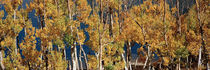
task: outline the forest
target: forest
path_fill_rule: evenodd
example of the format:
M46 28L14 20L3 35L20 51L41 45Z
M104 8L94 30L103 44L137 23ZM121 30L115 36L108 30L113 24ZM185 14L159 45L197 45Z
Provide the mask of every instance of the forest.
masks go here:
M210 43L210 0L0 0L0 70L209 70L210 68Z

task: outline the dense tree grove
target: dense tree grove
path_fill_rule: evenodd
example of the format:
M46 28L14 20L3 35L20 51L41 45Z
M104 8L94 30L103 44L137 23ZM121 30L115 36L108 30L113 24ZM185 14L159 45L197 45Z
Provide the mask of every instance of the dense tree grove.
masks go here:
M194 70L208 70L210 66L209 62L210 48L210 11L209 0L0 0L0 23L0 70L133 70L157 70L161 69L168 70L179 70L183 69ZM132 56L132 51L137 51L138 56ZM139 47L136 49L131 49L135 46Z

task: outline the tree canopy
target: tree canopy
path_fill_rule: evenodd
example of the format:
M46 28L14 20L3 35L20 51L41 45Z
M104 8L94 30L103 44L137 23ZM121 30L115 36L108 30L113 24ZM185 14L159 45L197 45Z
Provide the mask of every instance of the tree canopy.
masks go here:
M173 70L175 69L179 70L184 69L209 69L209 43L210 38L209 31L210 26L209 15L210 11L209 0L28 0L0 0L0 26L0 70L20 70L24 69L29 70L79 70L119 70L126 69L124 70L155 69L169 69ZM133 51L137 51L135 57ZM139 48L132 49L137 46Z

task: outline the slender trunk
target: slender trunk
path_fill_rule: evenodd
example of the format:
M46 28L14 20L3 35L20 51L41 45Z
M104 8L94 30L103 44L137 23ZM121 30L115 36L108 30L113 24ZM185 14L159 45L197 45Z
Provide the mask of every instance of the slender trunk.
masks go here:
M74 48L72 48L71 51L71 55L72 65L72 69L75 70L76 70L76 62L74 56L75 56L73 50L74 52ZM70 47L75 47L73 46L72 46Z
M151 70L152 69L151 62L151 56L149 52L149 60L148 64L149 62L148 68L149 66L148 70Z
M18 50L17 49L18 42L17 41L18 37L19 36L15 37L15 44L17 44L13 47L15 47L15 53L17 56L18 51L17 53ZM15 9L14 12L14 23L16 19L16 10L18 9ZM16 69L17 66L16 65L14 69ZM17 58L16 57L16 59L17 59Z
M131 64L130 66L131 62L130 64L131 56L131 47L130 42L128 42L126 48L127 46L127 51L126 58L127 56L127 60L126 64L127 62L127 67L131 69Z
M167 28L165 20L166 22L166 0L164 0L164 12L163 16L164 14L163 18L164 28L164 37L166 45L167 49L168 47L168 42L166 32L167 34ZM169 50L168 51L169 53ZM162 62L161 63L162 65ZM161 66L160 67L161 69Z
M164 14L163 18L164 28L164 37L166 45L166 48L170 47L168 45L167 34L166 36L167 31L166 20L166 0L164 0ZM167 53L169 53L169 49L168 48Z
M148 46L148 64L149 62L148 70L152 69L151 68L151 57L150 53L151 55L150 50L150 46Z
M142 34L144 39L143 42L146 43L146 40L145 42L146 38L146 35L143 25L141 25L136 21L135 21L141 29Z
M83 64L81 59L82 55L81 53L82 53L81 49L82 47L81 43L79 41L80 50L79 49L80 54L78 55L80 55L79 59L80 65L81 70L83 70ZM76 30L77 34L78 41L80 40L80 36L78 34L78 29ZM76 26L77 28L77 25Z
M136 66L139 58L139 56L138 56L135 63L135 70L136 70Z
M75 41L75 45L74 48L75 46L74 51L75 61L76 65L76 69L79 69L78 59L77 52L76 42Z
M72 59L72 63L73 67L72 65L73 69L74 70L80 69L79 68L78 59L77 54L76 41L74 44L76 45L71 47L73 47L71 51L72 53L72 57L71 55Z
M179 10L180 6L179 8L180 3L179 5L179 0L175 0L177 1L176 5L177 3L177 8L178 12L177 13L178 21L177 21L179 29L178 27L178 30L181 35L181 25L180 12L180 8Z
M68 64L69 70L71 70L70 60L68 60ZM70 55L70 57L71 57L71 56Z
M68 6L68 11L69 21L71 24L71 16L72 18L71 11L70 0L67 0L68 5L67 3ZM72 65L72 69L75 70L76 70L76 66L75 61L73 56L75 55L71 53L73 53L73 50L72 50L70 55L72 59L71 58ZM70 26L71 30L71 36L72 34L73 36L72 31L73 33L72 26ZM71 66L69 61L69 67L71 70ZM73 46L72 45L72 47L73 47Z
M164 14L163 18L164 28L164 37L166 45L166 48L168 48L168 44L167 37L166 32L167 34L167 28L165 20L166 22L166 0L164 0ZM169 53L169 50L166 51ZM162 65L162 62L161 63ZM160 65L160 67L161 67L161 66Z
M100 23L98 25L99 39L99 44L100 48L99 53L99 70L102 70L102 48L103 50L101 39L100 25L101 24L103 23L103 12L102 5L103 7L102 2L103 4L102 0L100 0L100 14L101 12L100 19Z
M81 70L83 70L83 64L81 59L82 55L81 47L82 48L80 43L80 58L79 56L80 66Z
M129 52L128 47L128 43L127 41L126 50L126 65L129 69L129 63L128 56L129 58L128 54Z
M113 22L114 24L113 14L111 14L111 36L114 37L112 29L113 29Z
M72 62L73 68L72 66L73 70L76 70L77 66L76 63L74 56L75 56L73 53L72 58Z
M14 22L16 18L16 8L14 11Z
M119 33L121 36L122 29L121 24L120 13L120 9L121 5L119 5L118 6L118 15L119 21L118 19L119 27ZM121 56L125 64L125 70L128 70L127 64L126 60L124 56L124 52ZM120 0L117 2L120 4Z
M130 67L129 65L130 69L131 70L132 70L131 63L131 47L132 47L129 41L129 63Z
M17 41L17 37L15 40L16 45L15 48L15 53L17 56L18 51L17 53L17 46L18 42ZM16 8L14 11L14 22L16 19Z
M148 69L149 70L150 70L151 65L150 61L151 63L150 54L150 46L147 46L147 43L145 44L148 48L147 53L146 60L144 64L143 69L145 69L147 65L147 63L149 63L148 66L149 64Z
M202 48L200 46L199 53L198 64L198 68L200 68L201 64L201 60L202 52Z
M123 59L124 63L126 63L125 59L124 54L121 54L121 55ZM125 70L128 70L127 65L125 65Z
M148 61L148 56L146 56L146 60L144 64L143 68L144 70L146 66Z
M110 17L109 30L110 37L113 37L113 32L112 31L113 25L113 21L112 10L113 9L109 8ZM108 16L107 15L107 17L108 17Z
M41 50L42 54L41 52L40 57L41 59L45 57L44 56L43 46L41 46ZM42 60L41 63L43 63Z
M176 70L179 70L179 66L180 65L176 64Z
M81 49L83 53L86 65L87 69L88 70L89 68L88 67L88 63L87 59L86 54L83 48L81 48Z
M69 4L70 2L70 0L68 0L68 8L69 16L69 20L71 20L71 8Z
M168 47L168 45L166 33L167 32L166 27L167 27L165 23L166 19L165 17L166 15L166 0L164 0L164 10L163 23L165 24L164 27L164 36L166 44L166 47Z
M130 70L132 70L131 63L129 61L129 64Z
M208 55L206 53L206 49L205 45L204 36L203 23L201 22L200 11L201 11L200 8L200 0L196 0L197 16L197 18L199 22L200 30L201 39L202 43L201 42L202 46L200 47L199 54L199 62L201 63L198 63L198 66L202 65L201 62L201 58L203 53L203 63L203 64L207 66L205 66L207 70L208 68ZM202 51L203 49L203 52ZM201 54L201 52L202 52L202 53Z
M119 33L121 36L122 28L120 16L120 9L121 5L119 5L118 6L118 15L119 21L118 19L119 27ZM126 60L127 61L124 56L124 53L121 54L123 60L125 64L125 68L124 66L125 70L128 70L127 64ZM120 4L120 0L117 2ZM125 51L124 50L124 52L125 52ZM126 55L126 57L127 57L127 56Z
M2 49L0 52L0 60L1 66L1 70L4 70L5 68L3 62Z
M66 62L66 57L67 59L66 54L66 49L65 47L63 51L64 53L64 58Z
M99 32L99 43L100 47L99 56L99 70L102 70L102 47L101 38L100 29Z

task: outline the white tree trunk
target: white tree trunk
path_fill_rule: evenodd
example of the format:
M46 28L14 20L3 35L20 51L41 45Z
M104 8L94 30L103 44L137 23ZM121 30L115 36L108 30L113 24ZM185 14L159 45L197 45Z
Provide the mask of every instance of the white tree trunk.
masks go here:
M83 70L83 65L82 60L81 56L82 57L81 44L80 47L80 52L79 50L80 54L79 60L80 64L80 69Z
M89 68L88 63L87 59L86 54L83 48L80 49L82 50L84 57L87 68L87 70L89 69L88 66Z
M14 11L14 22L16 18L16 8Z
M70 0L68 0L68 6L69 16L69 20L71 20L71 8L69 4Z
M132 70L131 63L129 61L130 70Z
M0 58L1 68L4 70L5 68L3 64L3 60L2 51L0 51Z
M113 30L112 32L113 26L113 22L114 24L113 20L113 16L112 13L110 19L111 17L111 24L110 22L111 28L110 32L111 30L111 34L109 34L113 37L114 37Z
M77 54L76 42L75 41L75 46L74 50L75 58L76 68L79 69L78 59Z
M76 70L76 63L75 58L72 58L73 66L73 70Z
M14 22L16 19L16 8L14 11ZM15 53L17 56L17 47L15 45ZM17 46L17 39L15 39L15 43Z
M147 55L146 61L145 61L143 69L145 68L148 60L148 56Z
M148 45L148 52L146 60L143 68L145 68L150 57L150 49L149 51L150 47ZM150 66L149 65L149 67L150 67Z
M18 37L15 37L15 53L17 56L18 51L17 53L17 39L16 38ZM16 19L16 8L14 11L14 22ZM14 68L15 70L17 69L15 68ZM16 57L16 59L17 59L17 58Z
M126 63L125 59L124 55L122 53L121 55L122 57L124 62ZM125 64L125 70L128 70L127 65L128 64Z
M139 57L137 57L135 64L135 70L136 68L136 67Z
M176 68L174 69L179 70L179 64L177 62L176 67Z
M102 70L102 45L100 45L100 49L99 56L99 70Z
M103 49L102 51L103 48L101 40L102 42L101 38L101 34L99 26L100 28L100 24L103 24L103 9L102 11L103 4L102 0L100 0L100 11L102 14L100 16L100 23L98 23L98 27L99 39L99 46L100 44L99 53L99 70L102 70L102 53Z
M64 47L64 58L66 61L66 49Z
M202 53L201 55L202 47L200 47L199 52L198 65L198 69L201 65L201 57Z
M130 42L128 43L129 45L129 50L128 54L130 55L128 58L129 58L128 62L130 70L132 70L131 63L130 59L131 61L131 46Z

